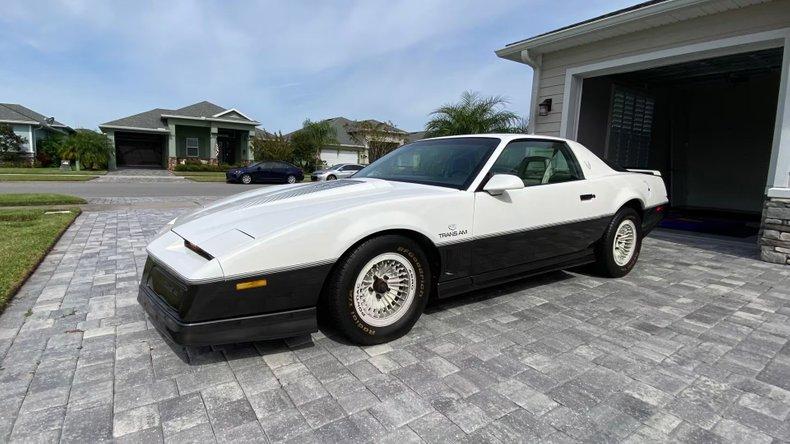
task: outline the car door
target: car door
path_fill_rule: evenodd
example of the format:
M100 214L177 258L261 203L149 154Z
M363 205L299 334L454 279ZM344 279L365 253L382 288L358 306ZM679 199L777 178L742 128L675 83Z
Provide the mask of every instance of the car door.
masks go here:
M258 182L269 182L273 181L273 176L274 162L267 161L259 163L256 169L253 173L253 178Z
M363 168L361 165L347 165L343 168L346 173L347 174L343 177L350 177Z
M354 174L356 171L353 165L345 165L341 167L340 167L338 171L338 178L347 178Z
M525 188L506 192L496 197L481 190L475 193L474 233L476 240L473 249L473 274L478 275L496 271L494 275L506 273L509 267L519 267L524 270L542 267L552 262L561 262L589 249L603 230L604 200L590 189L591 185L583 176L582 170L572 151L563 141L523 139L512 141L506 146L490 169L488 176L496 174L513 174L524 180Z

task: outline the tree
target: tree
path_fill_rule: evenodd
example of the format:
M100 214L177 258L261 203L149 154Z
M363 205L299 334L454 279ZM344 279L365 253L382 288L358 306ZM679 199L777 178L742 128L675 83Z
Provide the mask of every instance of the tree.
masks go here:
M406 139L406 134L397 129L392 122L381 122L374 120L364 120L366 121L355 122L351 127L347 128L350 135L353 140L362 145L367 145L368 149L368 162L372 162L387 154L402 145Z
M17 157L23 146L27 141L27 139L16 134L10 125L0 124L0 159L5 161L12 160Z
M103 169L107 168L108 161L113 149L112 143L106 135L85 129L78 129L75 133L70 135L61 145L60 155L61 159L73 161L77 161L84 167L88 169Z
M280 131L270 137L265 137L257 136L251 141L253 155L256 160L276 160L293 162L294 153L294 149L292 144L288 137L284 136Z
M482 97L476 92L467 91L462 94L460 102L444 105L431 113L432 118L428 122L425 127L426 132L425 137L431 137L483 133L512 132L521 122L517 114L504 109L508 101L500 96Z
M60 160L60 153L63 143L66 139L66 137L58 133L54 133L43 139L37 142L36 149L36 159L42 167L43 166L58 165Z
M332 127L328 121L313 122L309 119L304 121L302 128L291 135L291 143L293 144L294 156L294 162L305 170L312 169L320 163L320 149L327 146L338 144L337 133L334 127Z

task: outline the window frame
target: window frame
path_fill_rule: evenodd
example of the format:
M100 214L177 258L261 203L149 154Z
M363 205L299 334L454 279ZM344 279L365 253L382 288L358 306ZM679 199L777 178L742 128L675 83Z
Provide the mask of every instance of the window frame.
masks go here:
M200 141L198 137L186 137L185 140L185 149L186 157L199 157L200 153ZM190 153L190 148L194 148L196 150L196 154L192 155ZM195 141L195 145L194 147L190 147L190 141Z
M575 169L578 174L579 178L573 180L561 182L529 185L524 187L524 189L533 188L539 186L554 185L585 180L586 178L580 163L573 150L565 141L552 139L536 138L520 138L510 140L499 152L485 173L485 177L475 191L478 192L482 191L486 184L493 176L491 170L499 159L511 144L519 142L548 142L560 145L560 149L566 156L566 160L570 168Z

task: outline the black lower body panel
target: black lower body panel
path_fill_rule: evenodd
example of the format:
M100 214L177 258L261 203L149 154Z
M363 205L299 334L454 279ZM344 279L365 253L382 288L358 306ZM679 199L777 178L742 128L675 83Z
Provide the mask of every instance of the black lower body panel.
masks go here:
M198 322L183 322L174 315L168 306L147 286L140 286L138 301L148 314L155 327L170 340L178 344L192 346L221 344L292 337L317 331L316 311L315 307L226 319Z
M666 212L666 205L661 205L645 209L643 213L642 230L644 236L651 232L661 221L664 217Z
M327 263L242 278L202 283L190 283L185 281L149 256L139 288L138 300L159 330L175 342L184 345L207 345L289 337L317 331L316 308L323 283L333 264ZM265 285L240 290L237 285L263 279Z

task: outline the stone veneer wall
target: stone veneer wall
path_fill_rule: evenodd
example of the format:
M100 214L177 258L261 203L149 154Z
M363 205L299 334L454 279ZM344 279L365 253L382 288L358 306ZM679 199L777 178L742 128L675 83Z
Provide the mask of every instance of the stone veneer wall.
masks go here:
M790 264L790 198L777 198L767 197L763 213L762 226L760 234L761 258L767 262L783 264Z

